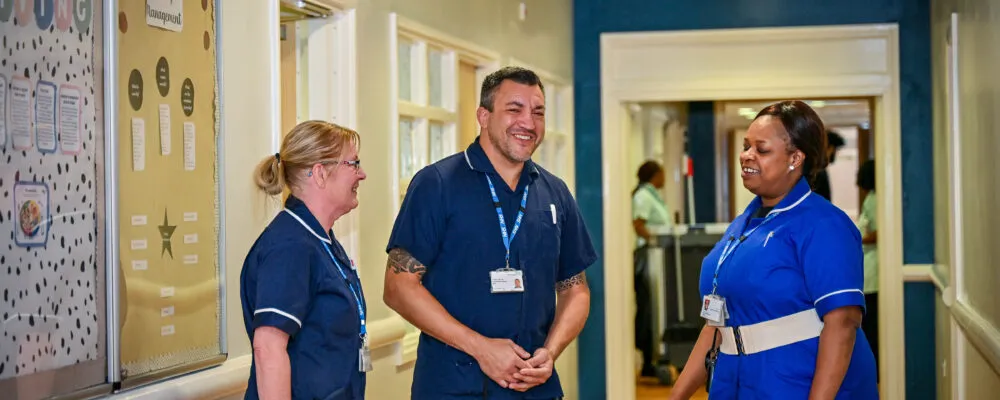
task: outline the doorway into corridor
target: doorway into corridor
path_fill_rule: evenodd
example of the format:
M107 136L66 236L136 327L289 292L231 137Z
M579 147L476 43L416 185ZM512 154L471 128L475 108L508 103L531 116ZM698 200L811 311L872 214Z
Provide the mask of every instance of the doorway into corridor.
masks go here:
M633 181L619 178L635 175L629 137L620 133L634 131L630 114L637 103L674 103L695 101L750 102L762 99L799 99L804 100L867 99L870 120L868 129L875 132L873 150L858 142L857 152L873 152L880 161L877 172L878 210L878 226L887 231L901 232L901 196L899 180L899 93L897 27L893 24L832 27L811 27L606 34L602 36L602 101L603 214L604 264L631 264L634 244L629 214ZM633 323L634 310L633 281L629 268L605 268L604 287L605 338L603 351L606 356L607 398L636 399L636 359ZM881 341L880 360L882 394L890 398L904 397L903 331L902 312L880 314L881 338L895 338ZM902 242L898 234L879 237L880 308L902 310ZM715 223L724 225L736 207L732 196L717 196L729 203L717 208ZM717 185L730 188L731 181L716 178ZM844 200L845 208L859 200ZM718 147L714 150L725 155L727 148ZM856 140L864 135L859 127Z

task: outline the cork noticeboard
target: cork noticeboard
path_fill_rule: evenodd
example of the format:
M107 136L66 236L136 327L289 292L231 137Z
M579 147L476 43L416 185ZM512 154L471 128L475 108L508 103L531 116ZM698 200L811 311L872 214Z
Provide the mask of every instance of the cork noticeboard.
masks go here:
M119 54L117 91L119 96L118 119L120 267L122 276L121 337L122 368L127 377L208 359L221 353L220 336L221 316L219 260L218 119L218 86L214 0L148 0L119 2L118 22Z

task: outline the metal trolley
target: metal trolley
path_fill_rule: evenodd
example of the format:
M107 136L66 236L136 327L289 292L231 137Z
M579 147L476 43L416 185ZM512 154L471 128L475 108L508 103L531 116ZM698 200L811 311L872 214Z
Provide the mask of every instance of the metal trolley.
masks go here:
M646 270L653 303L652 308L654 315L652 323L654 343L658 344L658 354L655 355L658 378L662 384L672 385L678 370L682 369L690 354L704 324L700 314L701 295L699 289L699 283L702 261L721 238L728 224L695 224L670 227L649 227L656 238L646 246L648 264Z

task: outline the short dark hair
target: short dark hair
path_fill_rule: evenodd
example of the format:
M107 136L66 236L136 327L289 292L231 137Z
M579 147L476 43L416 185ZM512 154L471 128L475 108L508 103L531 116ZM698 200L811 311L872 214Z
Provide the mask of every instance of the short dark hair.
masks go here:
M837 133L833 131L827 131L827 136L828 146L833 146L836 150L846 145L846 142L842 136Z
M866 160L859 168L856 179L856 183L859 188L867 190L875 190L876 175L875 170L875 160Z
M528 69L514 66L508 66L496 71L487 76L482 83L480 99L480 106L485 108L492 113L493 109L494 96L497 89L505 80L510 80L520 84L531 86L538 86L542 91L544 96L544 86L536 73Z
M780 120L788 135L789 150L799 149L807 157L803 163L803 174L812 185L817 173L826 167L828 161L826 153L827 137L823 122L812 108L802 101L793 100L775 103L761 110L754 119L766 116L771 116Z

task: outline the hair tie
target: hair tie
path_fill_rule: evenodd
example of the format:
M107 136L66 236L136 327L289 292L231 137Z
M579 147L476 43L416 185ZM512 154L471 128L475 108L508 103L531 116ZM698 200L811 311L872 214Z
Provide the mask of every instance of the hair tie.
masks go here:
M274 156L278 163L282 162L281 161L280 153L275 152Z

